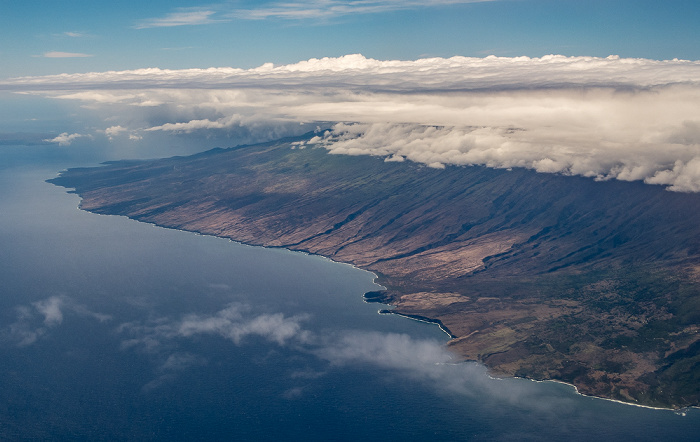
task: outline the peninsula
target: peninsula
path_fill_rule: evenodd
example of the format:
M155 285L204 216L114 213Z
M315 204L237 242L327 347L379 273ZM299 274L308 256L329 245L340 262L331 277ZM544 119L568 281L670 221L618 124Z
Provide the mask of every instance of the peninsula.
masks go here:
M249 244L311 252L374 272L387 290L366 294L367 299L392 304L396 313L438 321L452 336L447 346L466 360L481 360L495 375L558 380L574 384L582 393L649 406L676 408L700 405L700 194L676 193L638 182L596 181L587 178L538 173L523 169L506 170L472 166L436 169L409 162L387 162L378 157L333 155L324 148L297 144L310 136L269 143L208 151L197 155L144 161L117 161L93 168L70 169L49 182L72 189L82 198L80 208L94 213L120 215L157 225L224 237Z

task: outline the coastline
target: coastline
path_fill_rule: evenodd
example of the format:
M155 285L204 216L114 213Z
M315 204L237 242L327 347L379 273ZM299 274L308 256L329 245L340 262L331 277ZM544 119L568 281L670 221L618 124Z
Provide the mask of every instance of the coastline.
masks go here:
M680 286L671 308L683 307L697 290L692 281L670 273L650 272L654 266L617 267L622 261L611 258L580 268L561 269L559 260L590 259L575 253L589 238L584 233L574 238L567 232L600 229L613 239L633 234L624 218L611 225L604 220L642 201L658 201L658 191L623 183L563 182L561 178L516 170L507 173L479 168L429 170L391 164L365 157L330 156L320 150L288 150L284 144L247 149L221 150L204 155L67 170L47 182L69 188L81 198L79 209L95 213L117 215L161 227L223 238L244 245L301 252L372 273L375 284L387 287L382 302L395 308L386 312L437 325L450 337L449 348L464 360L477 360L499 375L532 379L556 379L576 386L590 396L643 403L673 409L698 403L699 388L684 377L680 387L673 384L695 353L683 351L697 339L684 322L667 328L661 348L679 352L669 361L656 357L638 328L668 320L667 310L659 302L668 292L667 276ZM675 207L681 215L700 203L697 198L674 195L673 205L642 205L651 214ZM547 209L559 200L576 210L560 214L573 219L557 229L550 226L560 212ZM591 202L590 193L603 191L624 195L602 207ZM669 224L689 234L699 229L679 215ZM658 254L655 234L646 236L656 242L638 246ZM597 221L591 226L579 226L583 213ZM651 302L638 304L634 299L642 295ZM544 272L555 262L557 271ZM624 254L615 246L609 253ZM614 311L605 307L609 304L620 306ZM667 249L676 243L665 241Z
M693 409L700 410L700 406L689 406L681 408L671 408L657 407L630 402L609 398L581 393L578 388L573 384L554 379L540 380L532 379L524 377L515 376L512 378L524 379L532 382L541 383L547 383L547 382L565 385L574 389L575 393L583 397L599 400L607 401L621 404L631 406L647 409L661 411L668 411L673 412L682 416L686 416L686 412L682 410L689 410Z
M413 315L400 313L385 309L382 309L377 312L383 315L394 315L425 323L437 325L440 329L442 331L449 336L450 339L454 339L458 336L453 335L447 327L438 319L434 319L418 315Z
M327 260L336 264L347 265L353 268L370 273L375 281L378 277L377 274L350 263L336 261L326 256L306 251L292 249L285 247L252 244L226 237L208 234L199 231L170 227L147 221L143 221L124 215L107 215L98 213L82 208L79 203L76 209L102 216L120 216L136 222L148 224L155 227L203 236L224 239L243 246L270 249L284 250L309 256L316 256ZM519 376L494 376L487 374L490 379L521 379L537 383L556 383L571 387L577 395L584 397L612 402L647 409L673 412L677 414L683 410L700 409L700 406L690 406L679 408L671 408L657 407L619 400L611 398L582 393L576 385L556 379L549 379L541 380ZM458 338L438 319L434 319L418 315L405 314L386 309L381 309L376 312L381 315L393 315L420 322L436 325L451 339ZM363 301L367 303L377 303L392 306L380 300L372 300L365 296L370 293L382 293L387 288L377 283L372 282L381 288L378 290L362 294ZM489 366L480 361L476 360L464 360L458 363L467 362L475 362L486 367L488 374ZM680 415L685 416L685 412Z

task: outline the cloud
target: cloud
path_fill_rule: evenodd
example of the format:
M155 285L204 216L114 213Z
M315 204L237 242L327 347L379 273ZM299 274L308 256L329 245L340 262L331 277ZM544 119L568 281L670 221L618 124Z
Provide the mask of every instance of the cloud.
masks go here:
M105 129L104 132L110 139L126 131L129 130L119 125L116 126L112 126Z
M88 33L82 32L71 31L67 31L58 34L54 34L54 36L59 37L60 37L81 38L90 36L89 35Z
M168 13L164 17L141 20L134 27L138 29L194 25L202 25L226 22L236 19L243 20L258 20L271 19L294 20L325 20L350 15L383 13L392 11L418 9L452 5L489 2L497 0L429 0L425 1L405 0L353 0L349 1L335 0L310 0L306 1L273 2L249 8L241 8L229 3L212 4L204 8L178 8L173 12Z
M176 338L187 338L198 335L213 335L223 337L240 346L246 337L261 337L281 346L287 345L291 342L306 342L310 333L302 328L301 323L308 319L308 315L299 315L288 317L281 313L252 315L248 305L233 304L213 314L206 315L190 314L178 320L162 318L145 323L123 323L117 329L117 333L129 335L129 338L122 341L122 349L127 349L138 346L148 351L155 351L164 343Z
M212 10L205 10L186 8L181 8L176 12L172 12L161 18L155 18L141 21L134 27L137 29L164 27L187 26L217 23L229 20L215 19L211 17L216 13Z
M123 350L143 350L154 359L154 379L143 385L143 391L147 392L174 381L185 371L209 364L204 356L180 350L182 340L206 337L223 337L233 345L258 345L245 339L258 337L291 350L288 388L280 394L287 399L294 399L304 395L307 388L313 389L313 382L341 368L357 368L393 379L399 378L442 395L474 398L484 404L497 405L506 402L530 410L551 414L553 410L564 412L573 405L573 397L550 397L547 392L533 383L515 379L497 380L490 378L485 367L475 363L462 363L449 352L442 341L430 339L417 339L405 334L355 330L340 330L321 334L303 328L301 324L310 317L304 314L290 315L279 313L255 313L250 305L233 304L211 314L190 314L177 318L159 318L120 324L115 331L126 338L122 343Z
M170 87L204 89L264 88L286 90L293 88L338 88L360 92L376 92L413 93L422 91L451 93L460 92L530 90L534 88L553 90L567 88L613 87L623 90L631 90L682 83L698 85L697 73L700 68L700 61L670 60L625 59L614 56L605 58L550 55L539 58L490 56L482 58L456 56L449 58L428 58L410 61L368 59L358 53L335 58L314 58L289 65L275 66L271 63L266 63L257 68L243 69L231 67L175 70L154 68L120 71L97 72L13 78L1 81L0 87L9 90L17 88L28 90L79 90L83 89L104 90L126 89L141 90L147 88Z
M128 134L128 138L131 140L141 140L142 136L137 133L137 131L133 131L120 125L111 126L103 130L97 131L105 134L109 140L113 140L118 137L122 135Z
M282 395L283 398L290 400L299 398L303 395L304 391L304 387L294 387L285 391Z
M310 317L304 314L289 316L279 313L271 313L254 314L251 307L245 304L232 304L212 314L189 314L177 319L164 317L142 321L131 322L120 324L116 329L117 334L125 336L121 343L121 350L140 350L164 362L160 362L154 379L143 386L142 391L147 392L177 379L179 373L194 366L206 365L207 359L191 353L182 353L178 351L178 340L204 336L217 336L228 340L237 346L244 345L247 338L262 338L279 346L304 345L310 341L311 333L303 329L301 324Z
M401 0L359 0L351 1L329 0L311 0L307 1L287 2L277 2L259 7L248 9L236 9L230 13L234 18L256 20L274 18L292 20L317 19L326 19L349 15L382 13L400 10L419 9L431 7L462 4L488 2L493 0L431 0L423 1Z
M0 333L0 341L11 343L19 347L23 347L33 344L47 332L47 328L43 326L35 324L35 312L30 308L26 306L20 306L15 309L17 320Z
M337 124L322 136L315 137L310 143L323 146L335 154L383 156L388 161L399 161L406 159L439 168L445 165L483 165L496 168L524 167L544 173L560 173L568 175L580 175L601 180L615 179L627 181L642 180L647 183L667 185L670 191L700 192L700 151L698 143L646 143L643 137L652 135L642 132L622 134L617 126L614 131L606 132L603 120L578 128L551 127L514 130L507 127L478 127L474 128L425 126L413 124L375 123L365 124ZM624 137L632 140L625 143ZM557 142L551 143L553 137Z
M343 365L361 363L369 363L395 369L410 369L414 367L447 363L453 360L452 356L441 343L433 340L416 340L407 335L403 334L368 332L347 332L336 338L337 342L330 343L318 351L317 355L335 365Z
M215 315L211 316L190 315L184 318L177 326L176 332L178 336L187 337L197 334L215 334L231 340L238 345L243 339L249 336L259 336L283 346L290 340L305 341L307 334L301 327L301 322L308 318L304 315L287 317L280 313L272 314L262 314L245 320L241 314L241 307L234 305L220 311Z
M235 114L234 115L213 121L208 119L192 120L186 122L170 123L166 123L162 125L156 126L146 129L146 131L164 131L180 133L191 133L198 130L217 129L221 129L228 128L243 122L241 115Z
M61 304L65 303L64 302L62 297L54 296L47 299L33 303L36 310L44 316L44 324L48 326L53 326L60 325L63 321L63 314L61 311Z
M45 52L43 55L44 58L79 58L94 57L90 54L80 53L65 52L57 51L51 51L49 52Z
M17 78L0 81L0 90L39 94L57 99L76 100L110 120L113 127L179 136L226 134L230 139L252 141L297 134L303 128L321 126L333 129L313 142L335 153L377 155L389 161L411 160L435 167L451 165L481 165L498 168L523 167L543 172L585 176L597 179L641 180L677 191L700 192L700 61L554 56L540 57L430 58L411 61L369 59L357 54L334 58L312 59L278 67L268 63L253 69L221 68L176 70L154 69Z
M157 375L154 379L147 383L142 388L142 392L147 393L163 386L176 380L179 374L193 367L202 366L207 365L207 360L200 356L186 352L175 352L168 355L166 359L156 370Z
M444 344L435 340L416 339L404 334L371 332L365 331L346 331L326 338L321 346L311 351L320 359L327 361L332 367L353 366L372 366L387 370L391 378L400 375L423 387L440 394L451 396L455 395L477 399L486 407L505 403L544 414L556 420L556 413L566 413L572 411L574 404L572 397L552 396L534 383L516 379L495 379L489 376L485 366L472 362L460 362L445 348Z
M87 37L90 35L89 34L82 32L68 31L60 33L54 34L52 35L55 37L60 37L79 38Z
M111 320L111 316L95 312L83 305L66 296L52 296L29 304L16 307L16 320L6 328L0 331L0 342L7 342L20 347L31 345L44 336L52 329L62 325L67 314L95 319L102 323Z
M46 139L42 141L53 143L57 143L61 146L66 146L71 145L74 140L78 138L85 137L86 135L79 134L77 133L69 134L65 132L51 139Z

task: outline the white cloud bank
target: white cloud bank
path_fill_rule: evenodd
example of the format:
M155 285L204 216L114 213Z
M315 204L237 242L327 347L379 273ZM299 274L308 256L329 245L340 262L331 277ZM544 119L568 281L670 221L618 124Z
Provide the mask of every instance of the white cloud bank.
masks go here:
M336 58L313 59L285 66L266 64L254 69L219 68L176 70L155 69L17 78L0 82L0 90L37 93L56 98L77 100L110 119L110 126L118 126L133 133L157 132L176 134L235 133L243 128L270 136L287 134L301 123L342 122L313 141L335 153L379 155L393 161L412 160L436 167L448 165L483 165L499 168L524 167L543 172L579 175L600 179L641 180L677 191L700 192L700 61L551 56L540 57L433 58L410 61L378 61L357 54Z

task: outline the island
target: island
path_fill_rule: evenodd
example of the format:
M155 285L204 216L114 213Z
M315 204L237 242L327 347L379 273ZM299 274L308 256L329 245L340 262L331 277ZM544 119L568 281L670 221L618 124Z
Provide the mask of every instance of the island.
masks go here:
M100 214L120 215L160 226L228 238L248 244L309 252L374 272L385 290L366 294L366 300L390 304L394 313L437 322L450 336L447 346L463 359L483 362L494 376L514 376L571 383L584 394L655 407L681 408L700 404L700 194L671 192L642 182L598 181L590 178L539 173L521 168L497 169L476 166L433 168L418 163L386 161L379 157L330 154L326 149L306 143L314 134L228 149L218 148L192 156L138 161L115 161L98 167L69 169L49 182L69 188L81 197L81 209Z

